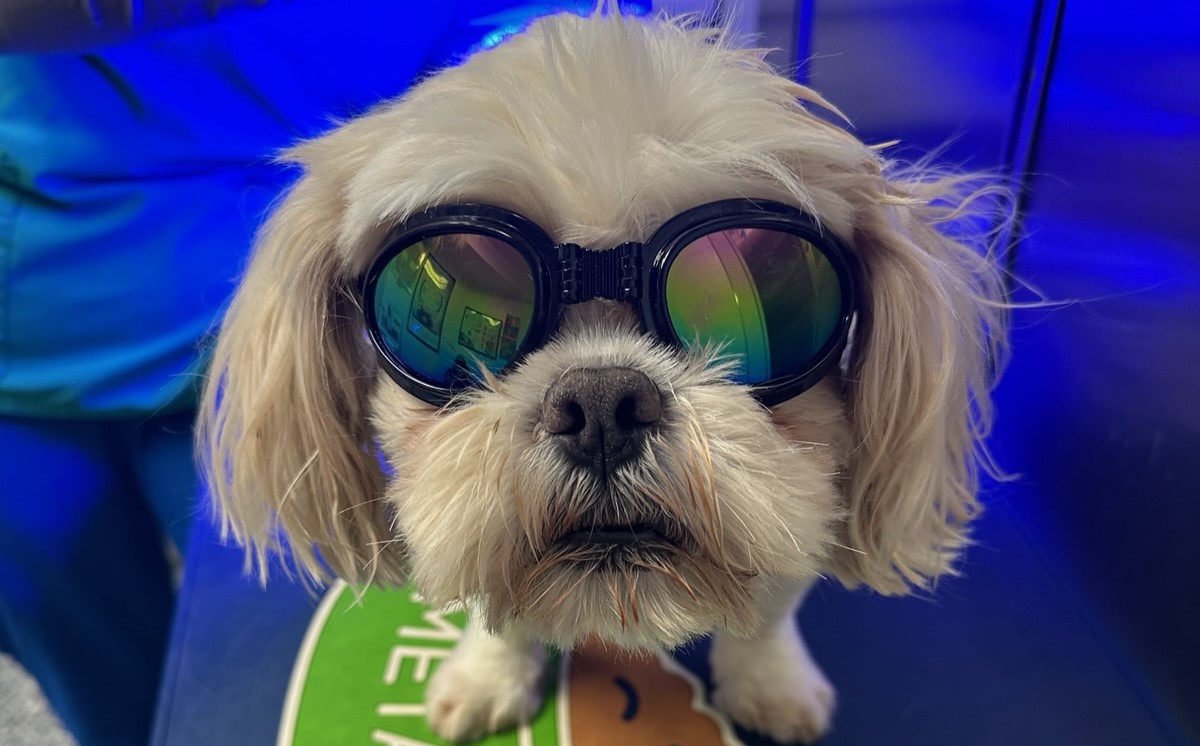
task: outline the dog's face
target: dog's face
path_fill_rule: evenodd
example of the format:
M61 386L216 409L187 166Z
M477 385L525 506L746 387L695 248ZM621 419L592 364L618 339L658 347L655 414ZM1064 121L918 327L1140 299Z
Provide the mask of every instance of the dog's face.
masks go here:
M747 631L757 622L753 596L774 577L806 578L824 572L898 593L948 570L975 504L974 444L987 422L987 366L999 343L995 271L966 241L946 237L935 225L957 209L953 182L893 178L879 154L805 109L821 100L713 34L668 23L558 16L417 86L410 94L293 151L307 173L272 218L220 335L200 435L225 528L264 556L283 530L304 570L322 573L314 548L334 572L354 580L398 582L410 575L433 602L460 600L479 606L495 626L517 620L540 638L564 644L592 634L627 645L673 644L716 627ZM648 334L632 306L604 299L568 306L549 342L443 408L418 400L378 370L355 286L391 228L423 208L466 200L520 212L557 241L601 248L645 239L667 220L699 204L734 197L770 198L807 211L853 252L863 287L846 363L796 397L765 408L712 352L678 349ZM639 413L616 434L632 443L618 463L598 468L580 462L581 441L560 424L564 386L571 400L623 401Z
M570 308L569 317L548 346L531 354L519 367L456 407L441 410L419 403L384 377L371 393L376 432L396 475L385 491L410 552L416 584L435 601L474 598L495 625L516 618L539 637L566 645L589 633L629 645L675 643L718 626L746 629L754 622L753 588L764 576L813 576L826 560L840 510L836 481L849 431L835 381L827 380L773 412L763 409L744 386L731 384L709 358L666 348L640 331L629 310L603 300ZM553 433L557 392L565 383L593 420L613 398L590 401L580 392L591 385L614 387L634 407L640 397L653 397L660 411L650 424L629 423L639 441L634 453L610 468L582 464L570 436ZM639 384L622 386L622 372L637 371ZM614 440L622 431L614 421L605 437Z

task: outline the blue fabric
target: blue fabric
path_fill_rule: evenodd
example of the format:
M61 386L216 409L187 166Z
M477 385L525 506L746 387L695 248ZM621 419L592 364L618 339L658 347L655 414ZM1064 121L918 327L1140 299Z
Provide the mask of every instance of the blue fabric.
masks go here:
M192 405L203 364L197 344L217 317L239 273L253 233L270 203L293 175L269 162L276 151L401 92L416 76L447 63L488 36L545 6L505 2L355 3L351 14L345 6L313 0L291 0L223 16L216 22L168 32L86 54L0 56L0 413L25 416L102 417L184 409Z
M173 602L170 573L163 549L164 528L183 547L196 490L191 451L190 415L185 413L141 422L79 422L0 417L0 615L0 635L6 648L34 675L58 714L82 745L145 743L149 734Z

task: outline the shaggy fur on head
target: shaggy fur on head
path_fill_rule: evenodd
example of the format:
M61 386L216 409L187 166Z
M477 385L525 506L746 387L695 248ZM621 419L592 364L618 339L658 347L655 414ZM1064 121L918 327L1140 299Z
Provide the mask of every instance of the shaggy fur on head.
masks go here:
M757 52L736 48L722 33L670 21L563 15L542 20L504 44L430 78L404 96L288 153L305 173L263 229L246 276L220 331L198 436L218 514L227 535L249 547L261 573L284 536L301 571L321 579L329 572L358 583L414 583L432 603L468 602L491 631L516 628L563 646L593 635L628 646L672 645L717 628L754 639L792 607L763 599L786 596L824 572L892 594L924 586L951 569L976 511L976 447L989 422L989 371L1003 353L1001 286L982 232L962 232L981 193L967 178L937 178L904 170L811 110L828 107L816 93L772 72ZM861 271L862 299L844 366L801 395L769 409L761 407L714 352L670 350L639 331L631 309L607 300L573 306L552 343L446 409L415 400L376 369L354 287L389 229L425 207L460 201L488 203L525 214L557 241L601 248L645 239L665 221L692 206L733 197L771 198L806 210L849 246ZM647 374L663 394L663 420L642 456L601 484L563 459L540 422L543 393L567 369L627 366ZM664 523L670 540L658 553L596 553L555 542L574 526L644 518ZM781 735L811 737L802 727Z

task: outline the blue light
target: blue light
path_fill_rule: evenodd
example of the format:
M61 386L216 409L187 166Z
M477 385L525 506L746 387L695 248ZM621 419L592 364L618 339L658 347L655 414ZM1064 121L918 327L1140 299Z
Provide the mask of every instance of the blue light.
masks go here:
M533 3L514 7L503 11L476 19L470 23L474 26L496 26L493 30L486 33L478 44L478 48L487 49L496 46L510 36L521 31L534 19L556 12L573 12L582 15L590 14L595 9L595 3L580 0L575 2ZM649 13L651 7L649 2L620 2L620 9L624 15L643 16Z

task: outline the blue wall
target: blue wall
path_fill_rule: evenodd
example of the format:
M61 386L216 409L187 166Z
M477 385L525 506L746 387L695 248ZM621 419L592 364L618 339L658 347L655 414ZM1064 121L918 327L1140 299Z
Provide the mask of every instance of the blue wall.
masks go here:
M1200 5L1162 0L1137 3L937 0L815 2L808 37L814 58L800 68L812 84L847 112L864 139L880 141L898 138L915 153L950 141L942 159L973 168L1009 168L1026 187L1023 220L1015 257L1019 301L1050 300L1051 306L1014 313L1013 361L998 392L999 422L992 443L1004 466L1020 479L993 488L987 502L995 511L1008 511L1137 694L1165 727L1200 742L1200 476ZM986 545L992 519L984 519L980 537Z

